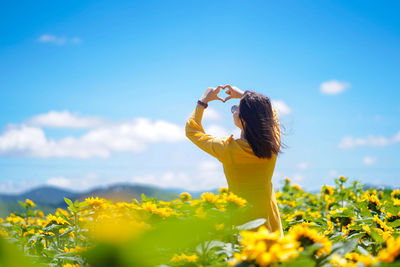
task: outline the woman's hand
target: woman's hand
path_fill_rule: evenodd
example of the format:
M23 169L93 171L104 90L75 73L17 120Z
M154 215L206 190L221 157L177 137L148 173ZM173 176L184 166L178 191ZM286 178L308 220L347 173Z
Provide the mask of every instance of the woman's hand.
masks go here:
M200 99L202 102L207 103L213 100L219 100L223 102L225 102L225 100L219 97L218 94L219 93L221 88L225 88L227 86L221 86L221 85L216 88L212 88L212 87L207 88L205 92L201 98Z
M229 88L226 90L226 94L230 95L224 99L224 103L225 102L230 99L234 98L238 98L241 99L243 95L245 93L238 88L234 86L226 85L225 87Z

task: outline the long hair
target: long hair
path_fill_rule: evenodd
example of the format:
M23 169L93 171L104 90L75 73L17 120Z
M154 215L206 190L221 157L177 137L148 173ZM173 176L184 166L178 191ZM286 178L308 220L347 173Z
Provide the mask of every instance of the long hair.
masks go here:
M260 158L271 158L272 154L282 153L281 149L280 134L281 133L278 121L275 120L270 99L263 95L247 89L240 101L239 110L239 118L241 121L244 131L244 137L249 143L255 155Z

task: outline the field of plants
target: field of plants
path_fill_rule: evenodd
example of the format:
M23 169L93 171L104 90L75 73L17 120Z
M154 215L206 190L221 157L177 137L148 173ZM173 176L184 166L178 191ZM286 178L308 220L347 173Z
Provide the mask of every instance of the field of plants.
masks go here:
M347 177L335 178L335 186L323 186L320 192L315 194L306 192L286 178L281 189L276 193L285 234L282 239L278 233L269 232L263 225L266 219L258 219L242 225L233 225L232 219L246 211L250 206L245 200L235 195L226 188L221 188L218 194L204 192L199 199L193 199L189 193L183 192L178 199L168 202L142 196L140 201L114 203L105 199L89 198L82 202L66 200L68 210L58 209L55 213L46 215L35 207L35 203L28 199L20 203L26 211L12 214L0 220L0 266L61 266L66 267L89 266L145 266L305 266L400 266L400 190L382 190L372 189L364 190L362 185L356 181L349 182Z

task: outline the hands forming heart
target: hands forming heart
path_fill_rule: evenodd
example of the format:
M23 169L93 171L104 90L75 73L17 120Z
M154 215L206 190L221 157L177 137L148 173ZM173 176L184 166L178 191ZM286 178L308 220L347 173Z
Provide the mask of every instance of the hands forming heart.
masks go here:
M230 99L234 98L238 98L240 99L243 95L245 93L238 88L230 85L221 86L223 85L221 85L216 88L211 87L207 88L205 92L200 100L203 102L207 103L214 100L219 100L223 102L225 102ZM218 96L220 89L225 89L227 88L229 89L224 92L229 95L224 99Z

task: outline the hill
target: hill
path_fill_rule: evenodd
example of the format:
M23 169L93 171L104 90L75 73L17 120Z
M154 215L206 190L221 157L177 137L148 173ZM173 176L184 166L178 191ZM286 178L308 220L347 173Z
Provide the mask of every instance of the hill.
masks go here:
M188 190L177 188L171 188L165 189L154 186L124 183L122 184L115 184L103 187L99 187L83 192L75 192L57 187L47 186L41 186L19 194L0 194L0 216L3 217L7 214L14 212L21 212L22 208L18 203L18 201L25 201L27 198L32 200L45 213L54 212L58 207L65 208L67 206L64 200L64 197L71 199L73 201L77 200L81 201L89 197L99 197L109 199L115 202L122 201L131 202L133 198L134 198L141 202L141 194L145 194L149 198L155 197L159 200L168 201L178 198L180 193ZM203 191L188 191L194 198L198 198ZM209 190L212 192L216 192L218 190Z

